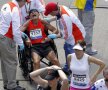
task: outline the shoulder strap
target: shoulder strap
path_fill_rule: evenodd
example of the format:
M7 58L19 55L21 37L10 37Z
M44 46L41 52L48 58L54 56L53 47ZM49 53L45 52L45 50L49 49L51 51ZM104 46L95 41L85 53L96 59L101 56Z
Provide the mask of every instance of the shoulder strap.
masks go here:
M25 4L26 13L30 13L29 12L31 8L31 2L29 3L27 3L27 5ZM27 6L28 5L29 5L28 9Z

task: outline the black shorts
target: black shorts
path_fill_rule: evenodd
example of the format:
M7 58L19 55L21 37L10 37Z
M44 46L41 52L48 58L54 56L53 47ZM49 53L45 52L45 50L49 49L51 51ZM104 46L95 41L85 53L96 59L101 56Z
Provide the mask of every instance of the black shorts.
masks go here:
M43 58L47 56L50 51L54 51L53 50L50 45L50 43L40 43L38 44L34 44L32 48L32 52L36 52L39 56Z

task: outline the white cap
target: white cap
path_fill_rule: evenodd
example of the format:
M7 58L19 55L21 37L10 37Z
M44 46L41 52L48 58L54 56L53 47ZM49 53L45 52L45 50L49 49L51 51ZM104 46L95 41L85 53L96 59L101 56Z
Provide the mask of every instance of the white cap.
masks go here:
M83 50L83 49L80 44L76 44L73 48L73 49L82 50Z

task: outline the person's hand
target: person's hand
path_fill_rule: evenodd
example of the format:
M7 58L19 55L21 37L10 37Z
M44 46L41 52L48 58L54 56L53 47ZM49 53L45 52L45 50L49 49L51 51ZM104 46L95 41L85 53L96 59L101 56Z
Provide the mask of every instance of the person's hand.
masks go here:
M96 82L97 76L95 76L91 78L89 85L91 86Z
M51 41L52 39L49 38L46 38L41 42L44 43Z
M51 69L57 70L62 68L56 65L53 65L49 67L46 67L47 70L53 70Z
M51 34L47 36L49 37L47 38L53 39L57 38L57 35L55 34Z
M30 39L28 38L25 42L25 44L29 47L33 46L32 45Z
M58 70L62 68L56 65L52 65L51 67L56 70Z
M48 71L53 69L51 66L50 67L46 67L46 68Z
M19 50L21 53L24 49L24 44L20 45L19 46Z

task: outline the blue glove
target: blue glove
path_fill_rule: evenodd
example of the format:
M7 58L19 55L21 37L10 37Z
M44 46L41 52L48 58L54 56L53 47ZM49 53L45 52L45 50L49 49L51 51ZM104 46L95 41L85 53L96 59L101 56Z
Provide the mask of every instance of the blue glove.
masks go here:
M24 49L24 44L20 45L19 46L19 51L23 51Z
M57 38L57 35L55 34L51 34L47 36L49 37L47 38L53 39Z
M28 39L27 33L26 35L23 31L22 33L22 38L26 40Z

